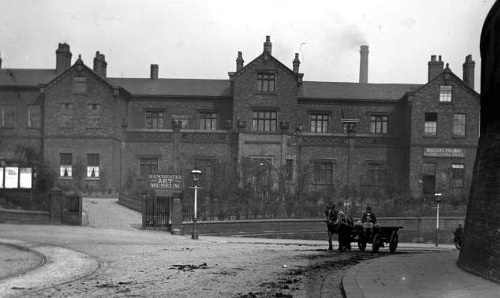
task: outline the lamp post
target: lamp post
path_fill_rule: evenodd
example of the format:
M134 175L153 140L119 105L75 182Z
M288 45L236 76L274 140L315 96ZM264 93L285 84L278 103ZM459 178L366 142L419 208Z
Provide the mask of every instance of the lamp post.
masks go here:
M436 247L438 246L439 232L439 212L441 199L439 198L443 195L440 193L435 193L436 203L437 203L436 212L436 228L435 239L435 243Z
M347 206L349 197L349 193L350 171L350 143L351 133L354 133L356 129L359 119L346 119L342 118L341 121L342 122L344 131L347 133L347 168L346 181L345 202L345 207L347 210Z
M189 187L194 189L194 211L193 224L192 235L192 239L197 240L198 240L198 236L197 223L198 220L197 215L197 193L199 188L200 190L200 187L198 187L198 182L202 172L196 169L191 171L192 176L194 184L194 187Z

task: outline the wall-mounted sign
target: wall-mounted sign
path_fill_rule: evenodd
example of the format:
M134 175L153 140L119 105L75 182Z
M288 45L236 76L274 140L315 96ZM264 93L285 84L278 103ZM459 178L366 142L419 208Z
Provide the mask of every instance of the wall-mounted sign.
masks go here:
M449 148L428 147L424 148L424 157L434 157L453 158L463 158L465 157L465 153L463 148Z
M168 191L181 192L183 188L183 176L180 174L171 174L155 173L153 174L148 174L148 178L151 188L157 190Z

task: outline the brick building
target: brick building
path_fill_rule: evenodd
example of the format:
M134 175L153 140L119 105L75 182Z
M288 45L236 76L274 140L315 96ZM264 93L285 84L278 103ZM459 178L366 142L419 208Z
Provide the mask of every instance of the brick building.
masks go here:
M500 146L498 135L500 128L500 117L498 113L500 106L499 98L500 94L500 59L498 55L500 51L500 2L496 1L493 5L483 25L480 42L480 49L482 61L481 74L481 135L479 141L477 157L474 168L473 180L467 208L463 244L460 254L458 264L463 269L494 281L500 283L500 201L499 196L500 182L499 178Z
M475 156L479 132L479 96L474 90L474 61L468 55L463 66L464 80L458 78L442 60L430 56L428 82L421 84L377 84L368 82L368 46L361 46L360 83L307 81L301 72L298 53L293 57L290 68L273 56L269 35L265 40L262 54L245 65L242 52L238 52L235 71L229 72L228 80L172 79L160 78L158 65L152 64L150 78L111 78L107 76L105 56L97 52L91 69L79 57L73 64L69 44L58 44L55 69L5 69L0 67L0 153L7 161L14 160L15 145L20 144L37 148L57 173L60 183L73 180L76 175L82 175L87 189L118 190L125 185L130 177L143 177L150 171L186 172L195 167L202 167L207 180L213 179L215 163L236 163L246 158L266 167L270 177L282 175L288 188L314 190L334 187L347 201L351 193L348 189L380 190L409 188L415 196L440 192L467 192Z

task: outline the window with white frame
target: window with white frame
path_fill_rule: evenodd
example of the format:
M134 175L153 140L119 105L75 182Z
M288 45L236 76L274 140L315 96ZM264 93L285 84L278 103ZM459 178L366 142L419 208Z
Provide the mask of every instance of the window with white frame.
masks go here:
M452 100L452 86L450 85L441 85L440 88L440 94L439 101L442 102L451 102Z
M100 177L99 155L100 154L87 154L87 178L96 178Z
M257 74L257 91L267 93L271 93L275 92L275 74L271 72L262 72Z
M371 115L370 118L370 131L371 133L380 134L387 134L387 130L388 116L384 115Z
M326 133L328 132L329 120L330 116L329 114L321 113L313 113L310 115L311 131L313 133Z
M213 130L217 130L218 124L218 116L217 112L200 112L199 115L199 129L202 130L212 131Z
M162 111L157 111L151 110L153 111L146 111L145 114L145 128L150 129L160 129L164 128L164 112Z
M60 156L60 167L59 165L60 171L60 177L72 177L73 175L73 158L72 153L61 153Z
M277 110L254 110L252 114L252 131L257 132L273 132L277 131Z
M425 136L437 136L437 126L438 114L436 113L425 113L424 133Z

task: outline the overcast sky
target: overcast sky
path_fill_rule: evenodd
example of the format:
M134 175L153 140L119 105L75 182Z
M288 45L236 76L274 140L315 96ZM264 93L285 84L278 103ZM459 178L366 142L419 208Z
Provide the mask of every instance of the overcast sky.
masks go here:
M242 51L246 65L262 52L265 36L269 35L273 44L273 56L292 69L293 53L299 53L301 61L300 71L304 73L304 80L317 81L357 82L359 78L359 46L369 44L369 83L425 83L427 79L427 63L432 55L441 55L455 74L462 78L462 66L466 55L471 54L476 62L476 90L479 90L479 72L480 66L479 39L483 22L495 0L349 0L304 1L286 0L219 1L101 0L0 0L0 51L3 62L2 68L55 68L55 51L59 43L65 42L70 45L74 63L80 53L84 62L91 67L95 52L99 51L106 56L108 77L149 77L150 64L158 64L160 78L189 78L226 79L228 71L234 71L237 52Z

